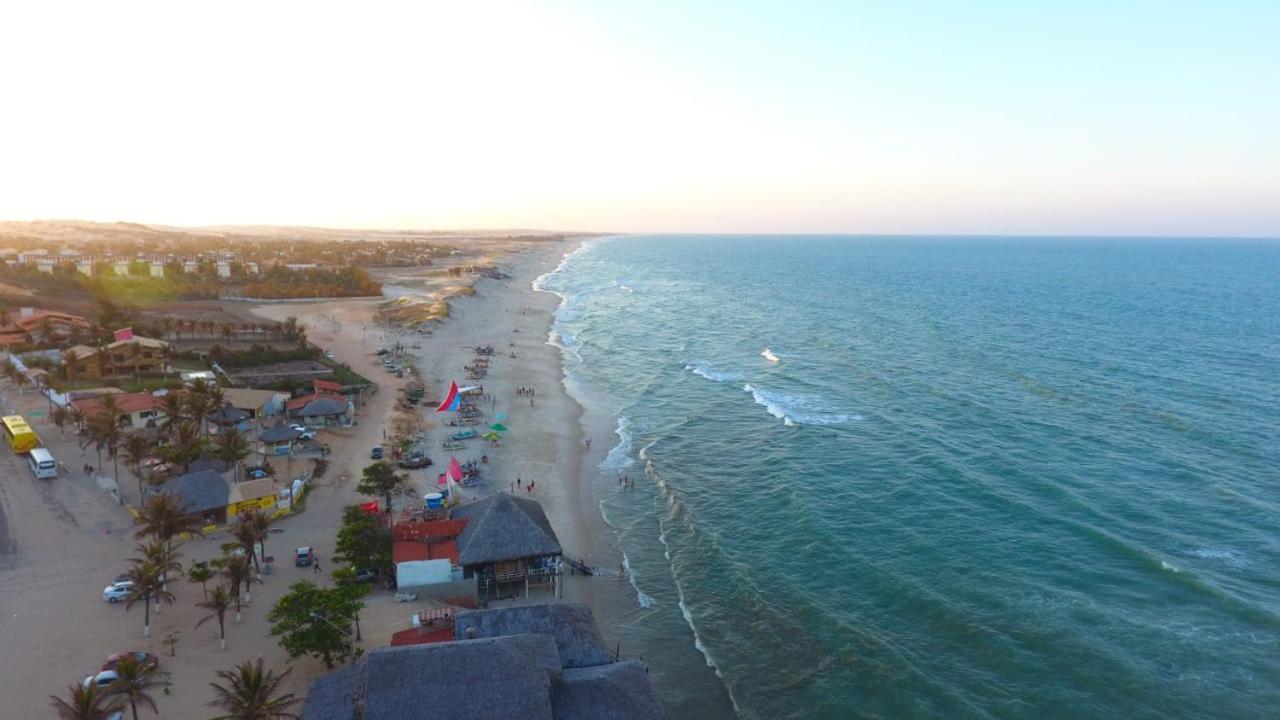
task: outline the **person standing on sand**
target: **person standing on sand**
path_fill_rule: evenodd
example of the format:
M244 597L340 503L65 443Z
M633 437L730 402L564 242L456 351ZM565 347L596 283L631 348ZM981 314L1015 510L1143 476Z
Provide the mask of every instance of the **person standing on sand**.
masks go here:
M318 555L313 555L313 574L318 574L322 572L318 558Z

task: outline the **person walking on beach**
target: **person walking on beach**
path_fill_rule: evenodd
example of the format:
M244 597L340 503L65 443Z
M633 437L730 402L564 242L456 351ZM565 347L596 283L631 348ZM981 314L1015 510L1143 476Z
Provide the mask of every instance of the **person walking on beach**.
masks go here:
M313 574L318 574L322 572L318 558L318 555L313 557Z
M518 488L522 488L522 479L518 476L516 483L516 487Z

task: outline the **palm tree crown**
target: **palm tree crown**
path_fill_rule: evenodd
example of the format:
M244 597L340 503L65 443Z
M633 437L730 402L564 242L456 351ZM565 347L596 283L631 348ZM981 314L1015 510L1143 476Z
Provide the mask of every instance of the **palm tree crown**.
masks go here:
M291 693L278 694L279 687L292 670L288 669L277 676L273 671L264 669L263 660L259 658L255 661L242 663L230 671L219 671L216 676L226 684L211 683L217 697L209 704L227 713L217 716L212 720L272 720L287 718L296 720L299 716L288 710L301 701Z

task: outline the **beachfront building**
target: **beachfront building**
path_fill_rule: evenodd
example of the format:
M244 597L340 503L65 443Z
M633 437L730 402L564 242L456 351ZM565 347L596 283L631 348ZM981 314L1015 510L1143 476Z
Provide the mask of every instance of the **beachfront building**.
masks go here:
M167 493L175 495L185 515L197 517L206 525L215 525L227 522L227 509L230 487L224 474L216 467L203 467L169 480L153 489L152 494Z
M286 425L283 421L279 421L274 425L261 431L258 436L261 454L267 456L285 456L294 454L295 445L301 433Z
M480 596L528 595L531 586L555 586L562 550L557 537L539 503L531 499L515 497L503 491L486 498L453 508L450 519L468 521L457 539L458 563L464 570L463 578L475 578Z
M160 409L159 399L150 392L136 392L134 393L113 393L112 396L118 409L127 422L127 427L136 428L144 428L149 422L158 423L164 420L164 416ZM91 419L101 412L103 401L102 395L71 400L71 404L81 412L87 419Z
M288 393L270 390L262 390L250 388L223 388L223 395L226 402L232 407L245 412L252 418L260 418L278 415L283 409L289 397Z
M393 528L392 560L396 570L396 586L402 590L419 590L437 598L476 597L476 583L474 578L466 579L459 563L457 542L468 521L464 519L451 520L412 520L396 523Z
M277 492L274 481L270 478L263 478L255 480L248 480L231 485L228 494L226 508L227 522L235 522L240 514L250 511L257 511L269 514L275 511L277 500Z
M66 377L71 380L98 379L109 377L137 375L155 375L166 371L169 346L165 341L137 336L128 339L115 341L101 349L83 345L72 346L63 356Z
M243 431L248 429L247 422L250 418L250 413L227 404L222 407L208 414L206 418L212 427L219 433L233 428Z
M454 617L454 641L377 648L354 665L328 673L312 683L302 713L303 720L386 720L513 718L536 720L658 720L668 717L641 661L615 661L606 648L589 608L576 602L461 612Z
M88 330L90 323L87 319L76 315L50 310L28 307L22 307L16 315L8 311L8 322L0 326L0 346L43 343L63 340Z
M289 418L293 418L310 427L345 427L351 424L355 411L353 403L345 396L326 393L315 393L291 400L287 404Z

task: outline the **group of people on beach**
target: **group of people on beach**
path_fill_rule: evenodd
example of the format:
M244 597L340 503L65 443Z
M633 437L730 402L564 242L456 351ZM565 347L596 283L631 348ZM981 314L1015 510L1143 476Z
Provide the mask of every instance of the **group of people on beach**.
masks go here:
M517 389L517 393L524 396L533 397L537 392L532 388L521 387Z
M534 492L535 481L532 481L525 486L522 482L522 478L518 477L517 480L512 483L511 490L513 494L520 489L524 489L528 495Z
M634 486L634 480L628 475L624 474L619 476L619 484L625 488L623 489L631 490Z

